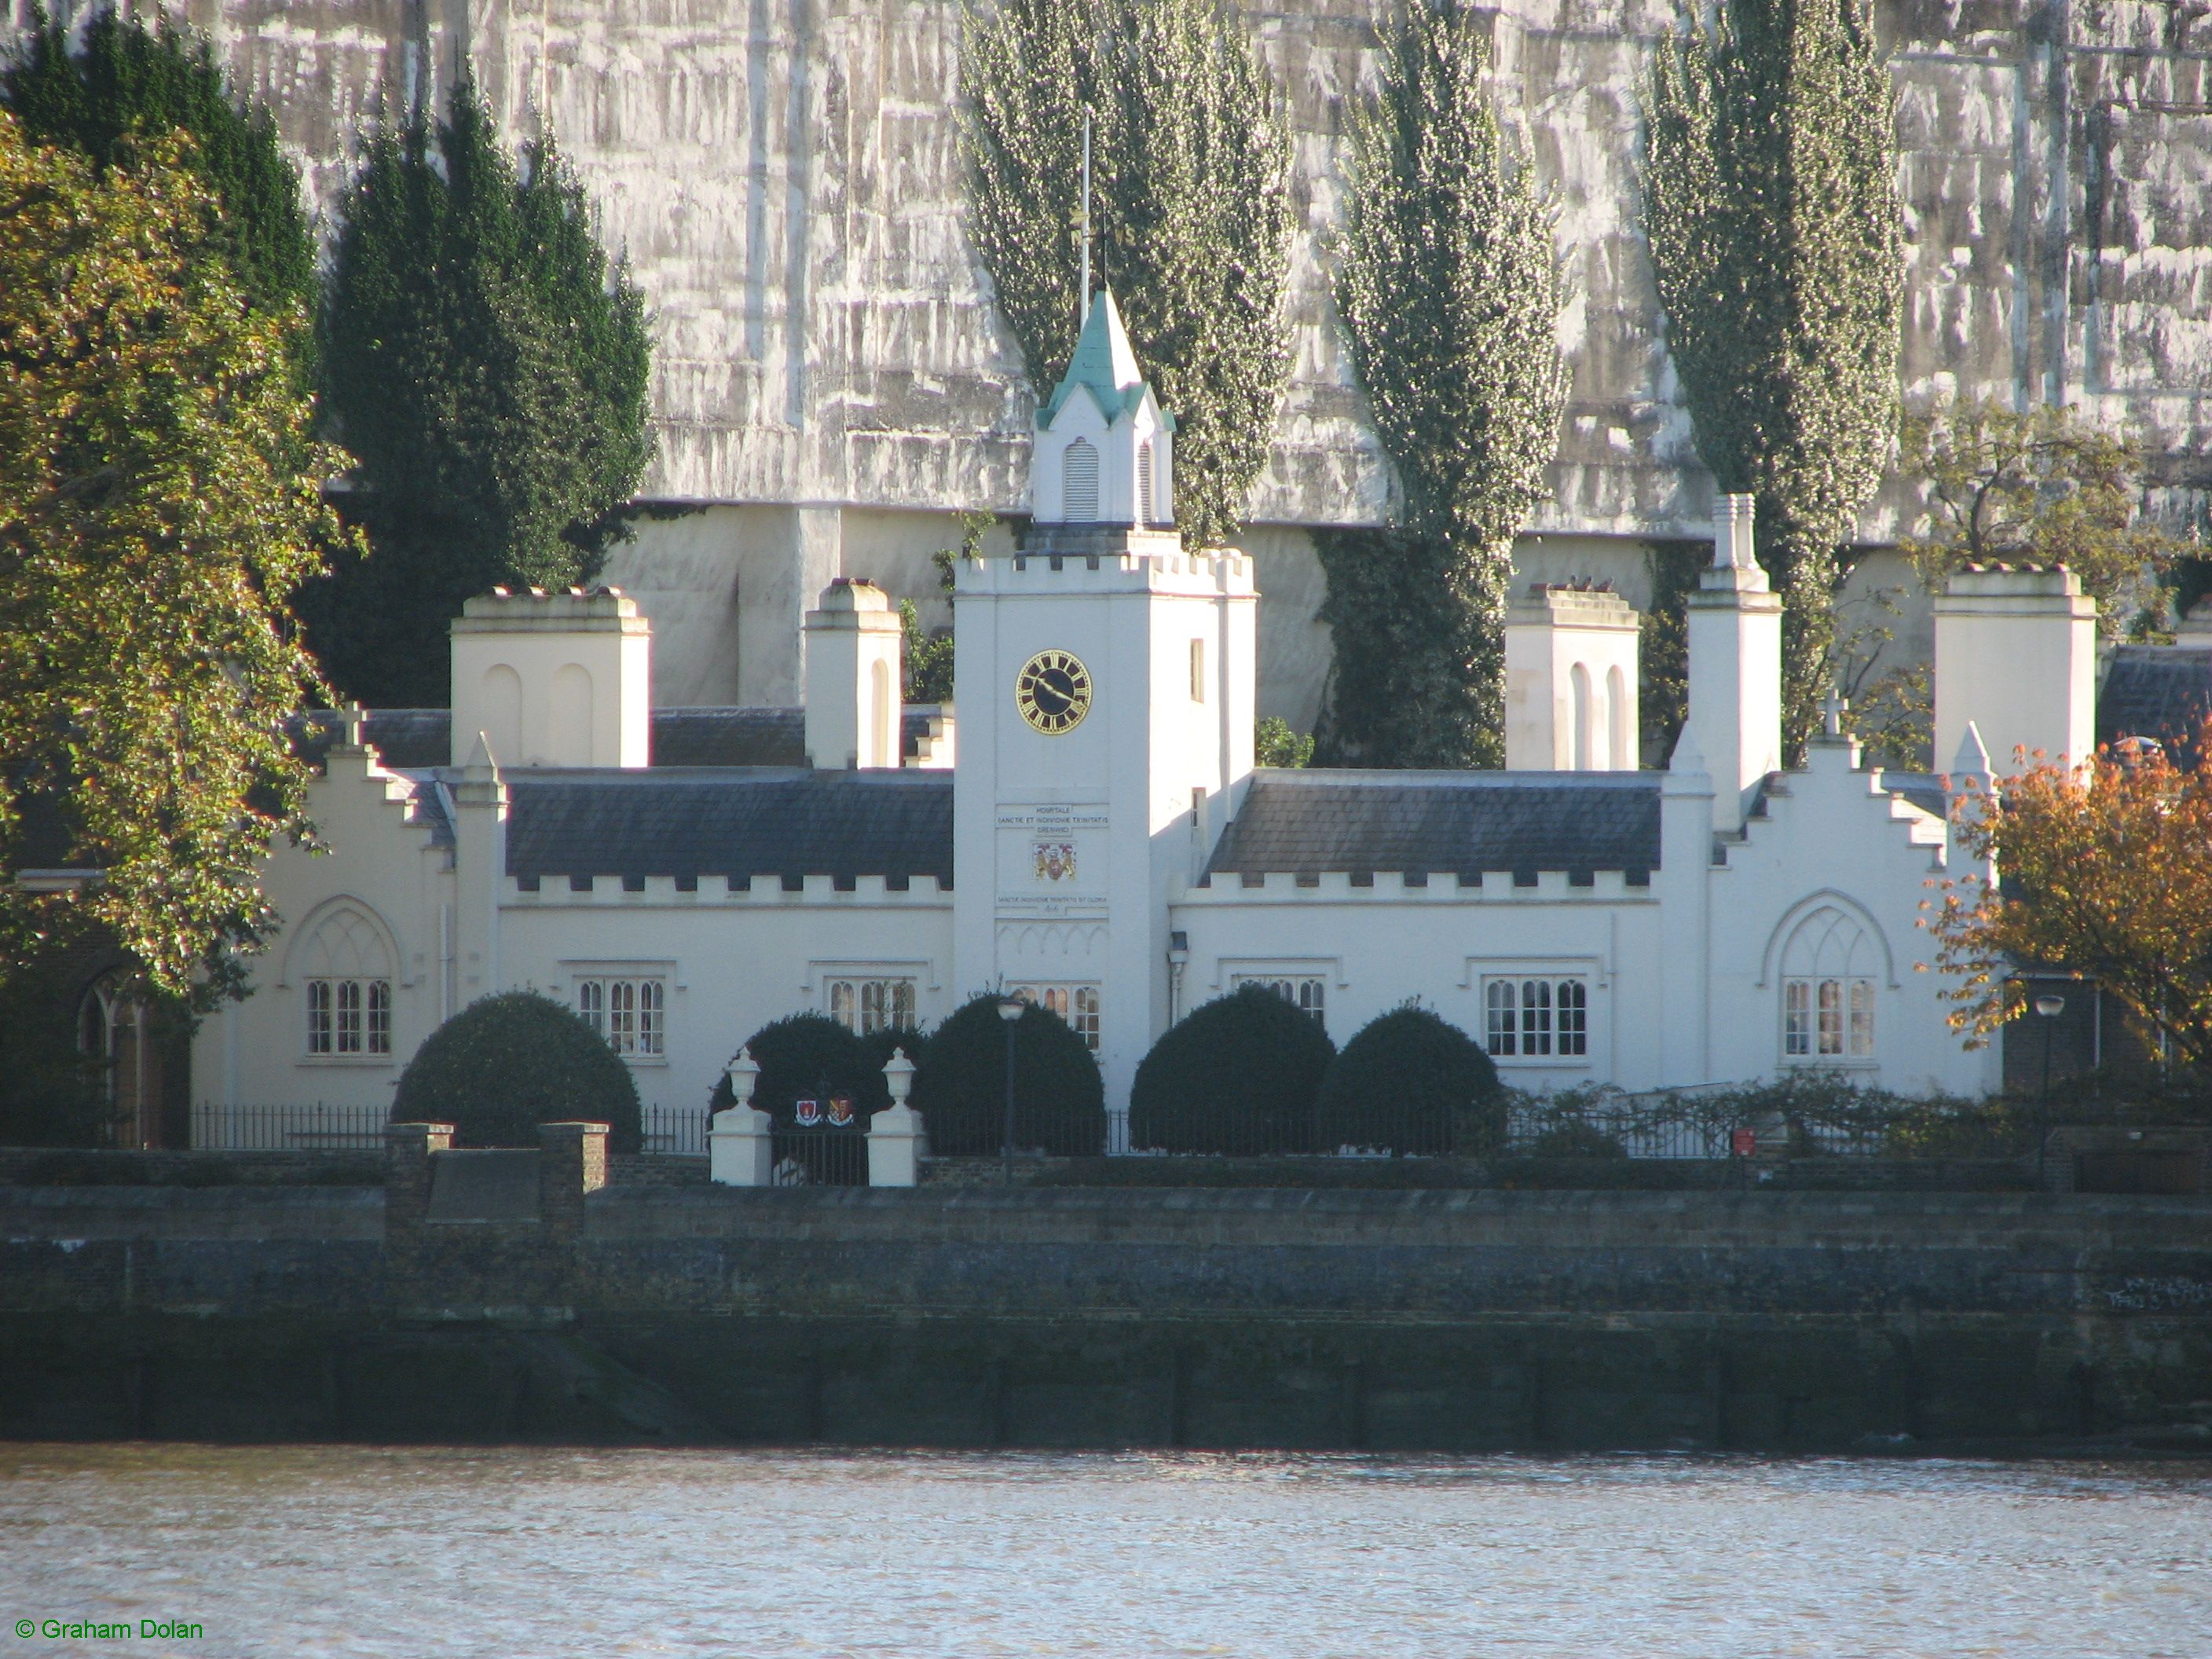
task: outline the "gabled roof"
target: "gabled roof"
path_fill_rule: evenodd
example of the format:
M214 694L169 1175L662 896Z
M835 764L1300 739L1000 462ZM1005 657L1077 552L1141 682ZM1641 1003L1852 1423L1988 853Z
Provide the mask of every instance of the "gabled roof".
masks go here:
M1505 773L1502 772L1398 772L1264 769L1255 774L1243 804L1210 860L1208 875L1286 873L1309 878L1332 872L1457 874L1471 882L1486 872L1509 872L1520 880L1549 870L1586 880L1596 871L1622 871L1632 882L1643 882L1660 863L1660 774L1656 772Z
M1109 425L1140 405L1148 389L1109 288L1100 292L1091 306L1067 370L1039 415L1040 424L1048 428L1070 396L1079 388L1089 393ZM1172 418L1163 410L1162 424L1172 432Z

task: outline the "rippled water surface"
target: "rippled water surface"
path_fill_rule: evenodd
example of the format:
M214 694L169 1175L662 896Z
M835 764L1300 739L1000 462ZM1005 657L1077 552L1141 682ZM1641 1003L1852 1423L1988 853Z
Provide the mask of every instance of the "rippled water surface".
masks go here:
M1352 1456L696 1452L0 1446L0 1652L384 1656L652 1655L1152 1656L2032 1656L2036 1659L2212 1656L2212 1467L1720 1461L1668 1458L1404 1460ZM15 1638L21 1618L130 1621L130 1642ZM147 1617L199 1625L198 1641L137 1638Z

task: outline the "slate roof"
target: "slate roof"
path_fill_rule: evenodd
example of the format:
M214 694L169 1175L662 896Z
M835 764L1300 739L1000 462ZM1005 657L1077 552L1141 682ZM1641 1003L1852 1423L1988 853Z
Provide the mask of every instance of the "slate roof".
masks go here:
M653 768L760 766L800 768L806 764L804 708L700 707L653 710L649 758Z
M377 749L384 764L393 770L413 770L444 766L449 758L451 715L447 708L372 710L368 712L363 728L363 741ZM319 766L338 733L339 716L333 710L314 710L291 717L287 723L288 732L301 754L311 765Z
M651 713L650 762L653 768L737 767L805 767L804 708L766 707L694 707L653 709ZM385 767L402 772L444 767L450 762L451 714L447 708L370 710L364 724L364 741L376 749ZM288 726L304 758L319 766L336 734L338 717L326 709L294 717ZM903 755L914 756L937 708L915 705L904 709L902 734Z
M1660 774L1654 772L1529 773L1263 770L1255 775L1242 809L1214 852L1208 874L1256 877L1273 872L1311 878L1325 872L1455 873L1472 880L1486 872L1510 872L1520 880L1549 870L1586 880L1596 871L1620 871L1640 883L1660 864Z
M508 774L507 870L516 877L678 877L776 878L794 887L805 875L829 875L848 888L858 875L880 876L898 889L917 876L933 877L947 890L952 882L952 774L946 770L812 771L801 769L703 769L577 771L517 770Z
M2201 727L2212 711L2212 650L2171 647L2123 646L2118 647L2097 699L2096 740L2100 746L2126 737L2148 737L2159 740L2180 763L2194 763Z

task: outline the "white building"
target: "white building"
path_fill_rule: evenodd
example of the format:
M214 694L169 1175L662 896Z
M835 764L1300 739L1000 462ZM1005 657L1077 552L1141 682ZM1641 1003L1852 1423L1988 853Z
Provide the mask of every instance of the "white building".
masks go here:
M1110 300L1101 300L1036 429L1033 527L1019 550L957 570L956 729L948 711L900 708L897 620L875 586L840 580L807 617L805 710L648 708L650 620L617 591L483 597L453 627L454 714L398 711L345 722L311 796L328 853L273 850L264 886L285 919L247 997L209 1018L193 1055L198 1102L386 1104L406 1059L442 1019L487 993L532 986L576 1006L636 1069L647 1103L699 1104L740 1042L767 1020L813 1008L861 1026L939 1020L974 993L1017 988L1060 1010L1097 1049L1115 1111L1150 1044L1188 1007L1255 980L1277 987L1343 1040L1374 1015L1416 997L1484 1041L1516 1085L1686 1085L1829 1066L1903 1090L1990 1088L1997 1061L1949 1032L1918 918L1928 884L1963 857L1946 831L1946 779L1871 770L1832 723L1802 769L1781 770L1779 607L1751 554L1748 501L1732 500L1690 616L1690 719L1667 771L1635 770L1636 613L1588 584L1530 591L1509 623L1509 771L1486 774L1255 770L1253 741L1259 593L1243 554L1188 550L1173 527L1173 424L1145 385ZM1973 727L2075 757L2089 753L2094 623L2064 572L1966 574L1938 609L1937 732L1955 735L1962 769L1988 768Z

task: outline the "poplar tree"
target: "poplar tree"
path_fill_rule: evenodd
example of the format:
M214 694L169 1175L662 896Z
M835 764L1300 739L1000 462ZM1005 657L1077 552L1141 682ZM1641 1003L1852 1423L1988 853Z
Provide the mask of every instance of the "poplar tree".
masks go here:
M1094 284L1111 283L1135 349L1164 405L1176 416L1176 509L1183 534L1196 545L1223 544L1238 532L1248 494L1266 464L1273 418L1288 370L1291 143L1278 98L1238 25L1211 0L1011 0L971 26L963 70L970 237L994 284L996 301L1018 343L1031 384L1042 395L1059 381L1073 353L1079 317L1083 112L1093 116Z
M1336 654L1327 746L1331 761L1376 766L1494 767L1503 765L1504 624L1515 535L1547 491L1544 469L1554 453L1566 382L1555 333L1562 294L1548 212L1528 166L1508 172L1498 121L1484 85L1488 60L1478 17L1459 0L1414 1L1385 48L1378 99L1352 118L1352 176L1337 293L1353 361L1404 495L1403 523L1395 534L1330 533L1320 538Z
M449 696L447 627L467 599L500 585L558 589L592 580L628 526L632 496L652 453L646 422L650 348L642 302L626 270L599 246L586 195L549 137L524 146L519 167L501 146L489 112L465 77L434 131L421 112L371 133L360 172L344 196L321 325L326 402L343 443L358 459L340 500L346 518L366 529L371 550L300 596L311 640L334 681L364 702L435 707Z
M194 142L177 156L217 204L207 247L226 259L250 304L272 316L313 310L316 282L315 252L295 170L283 154L268 110L234 100L205 37L164 15L155 29L105 8L85 22L74 52L70 30L39 6L17 53L0 74L0 100L12 111L27 141L73 149L102 171L129 161L147 142L181 130Z
M1790 755L1802 753L1830 680L1838 554L1883 474L1896 433L1903 271L1902 210L1894 180L1893 97L1867 0L1726 0L1713 33L1697 28L1659 51L1650 92L1644 219L1670 349L1690 412L1697 448L1721 489L1755 495L1759 554L1784 604L1784 739Z

